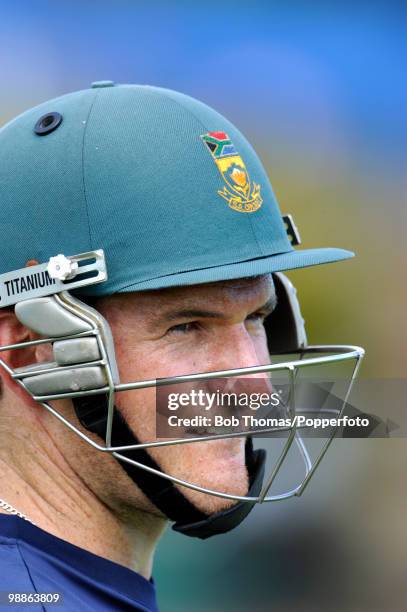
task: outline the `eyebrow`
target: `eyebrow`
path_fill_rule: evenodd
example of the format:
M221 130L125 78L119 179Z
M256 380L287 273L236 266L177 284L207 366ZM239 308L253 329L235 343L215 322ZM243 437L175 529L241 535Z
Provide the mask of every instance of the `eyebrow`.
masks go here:
M185 318L187 319L192 318L206 318L210 319L219 318L227 318L224 312L202 309L178 309L176 310L170 310L160 315L159 319L157 323L169 322ZM263 311L267 315L271 314L277 303L277 299L274 293L263 305L255 309L253 312Z

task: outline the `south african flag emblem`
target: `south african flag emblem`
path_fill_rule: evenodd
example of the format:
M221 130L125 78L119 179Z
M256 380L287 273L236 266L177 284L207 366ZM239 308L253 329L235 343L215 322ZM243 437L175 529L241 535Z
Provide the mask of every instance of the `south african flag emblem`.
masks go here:
M212 157L216 164L222 177L226 184L222 190L218 190L218 194L228 202L230 208L239 212L254 212L260 208L263 200L260 194L261 186L253 182L252 184L245 165L234 145L226 133L222 132L209 132L200 136L210 152Z

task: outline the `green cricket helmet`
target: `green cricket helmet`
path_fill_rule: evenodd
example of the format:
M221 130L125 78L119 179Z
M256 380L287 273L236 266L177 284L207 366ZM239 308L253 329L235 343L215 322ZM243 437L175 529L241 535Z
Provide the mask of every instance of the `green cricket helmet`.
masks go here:
M257 155L242 134L220 114L199 101L174 91L150 86L118 85L108 81L94 83L91 88L54 99L23 113L0 130L0 222L4 239L0 242L0 307L13 306L20 321L52 343L54 361L13 371L2 359L0 363L34 398L92 446L112 453L153 504L174 522L176 530L201 538L230 530L244 518L255 503L301 494L315 469L295 427L290 428L287 444L297 443L305 463L305 478L296 488L281 495L267 495L276 472L263 484L265 452L254 449L246 431L246 460L250 484L247 495L238 497L202 487L163 472L148 452L148 447L166 444L139 441L113 403L116 392L152 385L151 381L120 382L114 352L114 342L108 324L89 301L121 292L133 292L227 280L273 273L278 300L277 308L265 323L271 352L300 352L299 359L278 365L292 372L306 362L351 359L358 365L364 350L354 347L307 347L304 326L294 289L282 271L351 258L353 253L338 248L296 249L300 239L291 216L281 216L269 179ZM207 517L182 495L183 486L236 501L234 507ZM73 423L69 423L49 404L50 400L70 397L83 428L102 437L100 446ZM197 381L273 370L276 364L195 375ZM41 264L25 269L26 261L35 259ZM201 442L218 436L203 436L190 442ZM171 384L172 379L159 380L155 386Z

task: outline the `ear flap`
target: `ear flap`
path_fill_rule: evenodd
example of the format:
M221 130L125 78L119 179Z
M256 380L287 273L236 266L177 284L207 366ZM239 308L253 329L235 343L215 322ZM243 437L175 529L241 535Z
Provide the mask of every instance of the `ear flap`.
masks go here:
M296 290L288 278L281 272L272 274L277 297L277 305L273 312L266 319L264 323L267 335L269 349L270 353L287 353L307 346L307 341L304 323L301 313Z
M25 366L14 370L14 374L23 382L24 386L33 397L44 397L51 395L104 388L109 384L108 366L113 384L120 382L114 352L114 346L109 325L97 311L70 295L68 290L54 295L29 299L19 302L15 307L16 318L27 327L41 336L52 339L52 361ZM97 342L97 333L103 341L103 347ZM83 336L76 337L79 333Z

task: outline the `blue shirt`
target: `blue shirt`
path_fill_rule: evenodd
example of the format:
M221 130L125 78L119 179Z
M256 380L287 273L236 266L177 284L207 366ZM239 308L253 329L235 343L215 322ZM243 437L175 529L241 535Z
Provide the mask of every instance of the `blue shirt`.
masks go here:
M62 602L57 604L43 603L17 604L4 607L5 610L21 610L65 612L130 611L157 612L156 596L154 583L147 580L135 572L71 544L48 533L17 516L0 514L0 603L7 601L5 592L38 594L60 593Z

